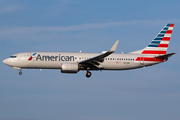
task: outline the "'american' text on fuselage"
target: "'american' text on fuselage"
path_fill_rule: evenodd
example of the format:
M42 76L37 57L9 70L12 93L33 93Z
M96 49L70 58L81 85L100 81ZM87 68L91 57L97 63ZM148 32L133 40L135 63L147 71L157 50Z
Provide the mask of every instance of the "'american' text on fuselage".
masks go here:
M61 56L59 53L59 56L55 56L51 55L53 56L46 55L42 55L42 57L39 53L37 57L36 56L36 61L40 60L43 61L74 61L74 56Z

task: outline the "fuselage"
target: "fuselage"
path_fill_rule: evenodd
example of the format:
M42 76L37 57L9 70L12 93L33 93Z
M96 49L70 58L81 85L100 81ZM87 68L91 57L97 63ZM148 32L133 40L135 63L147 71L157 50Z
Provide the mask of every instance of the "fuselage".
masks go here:
M97 56L103 53L85 53L67 52L23 52L25 53L20 53L12 55L11 57L4 60L3 62L8 65L12 67L26 69L61 69L63 63L77 63L77 64L82 61L92 58L95 56ZM102 63L100 63L101 69L102 70L122 70L133 69L148 66L160 63L160 62L164 62L164 60L154 60L156 59L149 61L151 60L146 61L146 59L149 57L147 56L143 56L140 54L128 54L118 53L114 53L104 58ZM85 68L81 68L81 66L79 66L79 70L83 70ZM35 53L37 53L33 56L31 55Z

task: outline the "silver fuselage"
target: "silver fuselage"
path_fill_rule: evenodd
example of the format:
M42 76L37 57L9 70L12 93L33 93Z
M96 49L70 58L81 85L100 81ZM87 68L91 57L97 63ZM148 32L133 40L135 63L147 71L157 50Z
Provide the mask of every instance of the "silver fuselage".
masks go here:
M17 56L14 58L8 58L3 61L5 64L15 68L28 69L61 69L61 68L62 63L77 63L77 64L82 61L98 55L102 53L86 53L66 52L35 52L37 53L34 57L33 55L31 60L28 60L34 52L25 52L23 53L14 54L13 56ZM139 54L132 54L114 53L104 58L104 60L101 64L100 62L101 70L122 70L133 69L147 66L154 65L160 63L160 61L144 61L144 59L142 59L139 61L137 61L137 58L140 57L146 57ZM79 70L84 70L80 68L79 66Z

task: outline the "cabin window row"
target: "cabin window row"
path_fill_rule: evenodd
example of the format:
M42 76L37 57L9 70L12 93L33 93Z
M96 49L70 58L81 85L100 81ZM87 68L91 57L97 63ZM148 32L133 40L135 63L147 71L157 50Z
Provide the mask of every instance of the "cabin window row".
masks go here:
M134 61L134 59L130 58L105 58L105 60L123 60Z
M79 57L80 61L82 59L86 60L84 59L91 59L89 58L85 57L87 58ZM78 59L76 56L75 59Z
M105 58L105 60L123 60L130 61L134 61L134 59L130 58ZM84 60L82 59L86 60L84 59L91 59L87 57L84 57L86 58L80 57L78 58ZM77 57L74 58L77 59Z

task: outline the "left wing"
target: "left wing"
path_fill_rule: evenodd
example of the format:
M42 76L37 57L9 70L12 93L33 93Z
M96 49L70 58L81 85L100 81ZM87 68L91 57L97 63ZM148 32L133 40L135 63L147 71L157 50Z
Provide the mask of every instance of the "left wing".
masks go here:
M116 49L118 44L119 40L117 40L110 50L107 52L102 54L89 59L79 62L79 64L85 64L89 66L93 66L99 68L101 67L99 66L101 62L102 63L104 60L104 58L108 56L114 52L115 52Z

